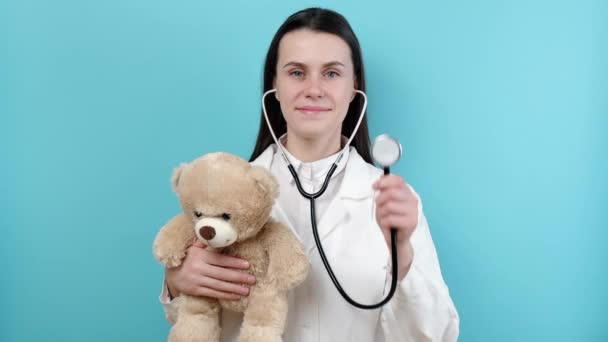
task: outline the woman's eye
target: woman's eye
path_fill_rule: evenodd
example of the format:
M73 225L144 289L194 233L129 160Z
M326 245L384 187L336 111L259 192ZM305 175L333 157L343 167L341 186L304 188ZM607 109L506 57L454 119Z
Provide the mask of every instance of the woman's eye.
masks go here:
M290 75L296 77L301 77L303 76L303 72L298 70L295 70L290 72Z
M201 211L195 210L194 209L194 213L195 217L199 218L203 216L203 213Z
M328 71L326 74L327 76L331 78L335 78L336 77L340 75L337 72L333 71Z
M222 216L223 219L227 221L231 218L230 214L226 213L223 213Z

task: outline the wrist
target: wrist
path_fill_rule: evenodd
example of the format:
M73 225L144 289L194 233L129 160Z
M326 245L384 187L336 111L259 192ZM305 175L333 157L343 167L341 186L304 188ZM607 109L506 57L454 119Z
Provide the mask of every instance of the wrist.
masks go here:
M414 253L413 247L409 239L403 243L403 245L398 248L399 272L398 279L403 280L408 274L412 264L413 263Z
M173 300L176 296L174 295L175 291L176 290L173 290L167 283L167 293L170 300Z
M165 285L168 297L169 297L170 300L176 299L174 298L179 297L180 293L176 288L171 285L167 276L167 273L165 273Z

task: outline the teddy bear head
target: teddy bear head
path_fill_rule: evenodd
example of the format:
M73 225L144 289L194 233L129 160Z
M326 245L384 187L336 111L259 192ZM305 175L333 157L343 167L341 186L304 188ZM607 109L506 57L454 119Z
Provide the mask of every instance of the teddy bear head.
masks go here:
M209 153L187 164L183 164L176 168L172 177L173 190L177 195L185 215L193 224L197 238L206 244L214 248L221 248L254 237L269 219L274 202L278 195L278 184L270 172L260 166L253 166L237 156L225 153Z

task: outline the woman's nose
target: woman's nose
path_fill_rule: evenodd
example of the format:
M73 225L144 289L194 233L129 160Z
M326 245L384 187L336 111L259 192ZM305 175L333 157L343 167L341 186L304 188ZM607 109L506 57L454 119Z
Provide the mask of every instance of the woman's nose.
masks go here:
M317 98L323 97L324 93L323 86L320 78L318 77L309 77L307 81L306 93L306 97Z

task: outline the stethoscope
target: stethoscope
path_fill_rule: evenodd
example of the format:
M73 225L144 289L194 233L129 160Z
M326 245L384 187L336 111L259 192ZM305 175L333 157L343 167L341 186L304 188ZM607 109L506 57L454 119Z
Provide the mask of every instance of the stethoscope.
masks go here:
M338 291L346 301L357 308L366 309L375 309L380 307L387 303L393 296L396 289L397 283L398 266L397 259L396 236L397 232L395 228L391 228L392 281L388 295L381 301L375 304L362 304L355 301L345 292L336 277L329 263L322 247L318 232L316 223L315 204L315 199L319 197L325 192L332 175L346 150L349 146L357 131L367 107L367 96L363 91L354 90L363 96L364 102L359 119L356 126L344 147L330 168L327 174L320 190L313 194L306 192L303 188L301 184L297 173L287 157L272 128L267 113L265 103L265 99L268 94L276 92L276 89L272 89L264 93L262 100L262 106L265 119L272 136L296 183L298 189L302 196L310 200L311 214L311 221L314 239L321 258L326 269L333 283ZM376 138L372 147L372 157L377 163L383 167L385 176L390 173L390 166L394 165L400 158L402 153L401 145L393 138L387 135L381 135Z

